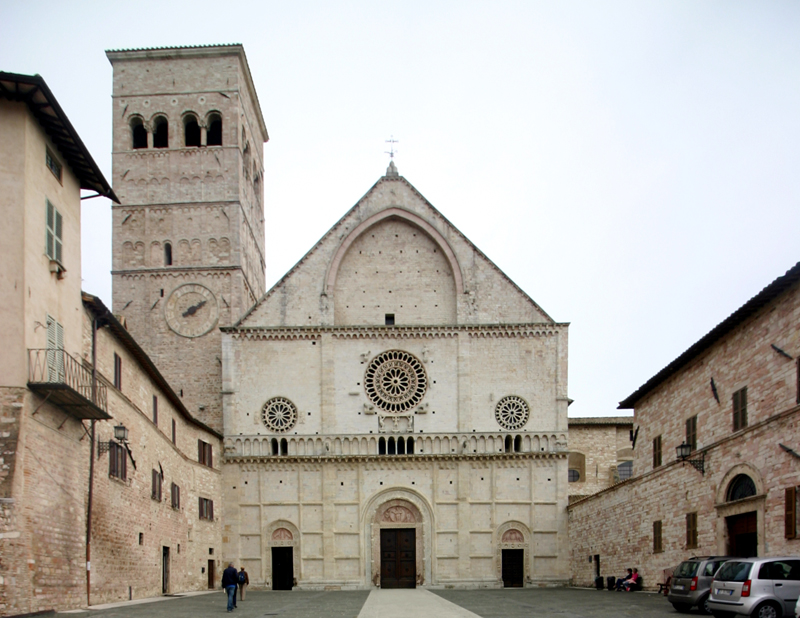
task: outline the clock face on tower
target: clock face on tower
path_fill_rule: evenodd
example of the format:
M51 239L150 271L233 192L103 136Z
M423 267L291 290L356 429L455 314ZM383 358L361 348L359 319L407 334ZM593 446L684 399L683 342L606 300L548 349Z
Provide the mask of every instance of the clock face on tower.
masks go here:
M178 335L189 338L199 337L209 332L217 323L219 316L219 310L217 301L212 291L203 285L191 283L182 285L172 291L165 307L165 317L168 325Z

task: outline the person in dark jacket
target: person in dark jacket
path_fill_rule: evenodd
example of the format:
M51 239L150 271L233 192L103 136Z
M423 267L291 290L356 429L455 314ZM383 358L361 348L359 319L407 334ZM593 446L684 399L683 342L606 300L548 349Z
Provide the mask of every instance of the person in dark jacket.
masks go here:
M236 593L238 577L237 571L231 562L224 571L222 577L222 587L226 592L228 597L227 608L227 612L232 612L236 605Z

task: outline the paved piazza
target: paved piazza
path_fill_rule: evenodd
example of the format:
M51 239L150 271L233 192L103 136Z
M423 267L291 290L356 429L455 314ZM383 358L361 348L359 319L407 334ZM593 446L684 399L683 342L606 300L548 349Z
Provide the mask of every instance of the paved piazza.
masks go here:
M261 618L267 616L286 618L421 618L429 616L440 618L504 617L557 616L567 618L655 618L678 615L664 596L651 593L621 593L572 588L568 589L431 590L320 591L248 592L245 602L240 601L233 615L239 618ZM159 598L148 601L111 604L86 611L75 610L64 614L135 618L191 618L226 614L226 596L220 591L213 593L197 593L180 597Z

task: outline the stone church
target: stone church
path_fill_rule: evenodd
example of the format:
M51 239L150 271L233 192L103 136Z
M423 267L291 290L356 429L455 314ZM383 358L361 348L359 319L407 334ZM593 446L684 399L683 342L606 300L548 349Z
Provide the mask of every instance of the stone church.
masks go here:
M247 566L252 583L277 589L442 586L485 587L567 583L570 577L567 529L567 393L568 324L556 322L464 236L399 173L394 163L273 288L266 290L264 231L270 220L263 204L263 145L269 138L242 46L229 46L108 51L114 71L113 185L121 203L113 207L113 307L193 415L225 436L220 506L224 558Z

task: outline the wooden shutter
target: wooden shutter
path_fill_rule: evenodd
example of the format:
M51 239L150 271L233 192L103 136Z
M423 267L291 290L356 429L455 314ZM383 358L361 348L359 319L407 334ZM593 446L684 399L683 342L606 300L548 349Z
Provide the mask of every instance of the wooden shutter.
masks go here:
M198 462L203 463L204 463L204 452L203 441L199 439L198 440Z
M733 428L735 432L748 426L747 409L747 386L733 393Z
M202 497L198 497L198 506L199 518L203 519L204 517L204 506L203 502L204 502Z
M207 453L206 458L206 465L210 467L213 467L213 453L212 446L210 443L206 443L205 445Z
M155 395L153 395L153 423L158 426L158 397Z
M797 537L796 530L796 517L797 513L796 504L796 487L785 488L785 538L789 539L793 539Z
M662 465L662 460L661 437L660 435L653 439L653 467L654 469Z
M686 543L687 549L696 548L697 546L697 512L686 514Z
M208 499L210 500L207 501L208 505L208 519L212 521L214 520L213 509L213 500Z
M660 520L653 522L653 552L658 553L662 552L662 523Z
M55 216L55 260L62 264L62 216L56 209Z
M172 419L172 442L175 446L176 442L176 423L175 419Z

